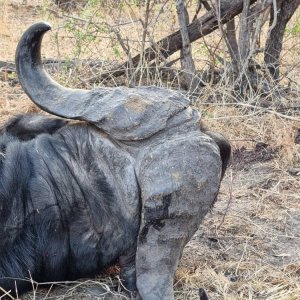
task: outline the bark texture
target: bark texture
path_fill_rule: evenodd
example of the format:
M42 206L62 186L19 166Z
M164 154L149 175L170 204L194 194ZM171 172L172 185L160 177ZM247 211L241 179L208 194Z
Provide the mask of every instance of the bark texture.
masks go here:
M234 74L238 74L240 67L240 63L239 57L240 57L238 44L237 41L236 35L235 20L233 19L226 24L226 39L227 46L231 56Z
M189 21L189 17L188 12L186 8L184 0L176 0L176 6L179 23L181 36L182 40L181 59L181 67L184 72L183 77L184 84L187 90L191 90L194 91L197 87L197 83L195 79L195 72L196 70L194 62L191 51L191 45L187 25L188 27Z

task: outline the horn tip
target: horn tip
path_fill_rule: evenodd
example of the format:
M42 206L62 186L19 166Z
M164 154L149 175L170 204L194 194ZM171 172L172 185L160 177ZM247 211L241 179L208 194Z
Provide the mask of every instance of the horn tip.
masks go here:
M36 34L43 33L52 29L52 27L50 23L43 21L35 23L28 28L24 34L26 36L27 32L28 33Z
M40 21L42 22L39 22L33 25L34 26L35 26L42 30L43 31L47 31L52 29L52 25L49 23L45 21Z

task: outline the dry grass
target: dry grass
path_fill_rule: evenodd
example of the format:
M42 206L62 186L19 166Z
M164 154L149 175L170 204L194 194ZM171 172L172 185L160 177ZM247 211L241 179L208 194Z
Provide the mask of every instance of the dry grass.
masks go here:
M283 70L290 70L288 81L291 85L293 92L263 108L258 106L261 96L255 95L247 102L229 103L230 93L221 86L206 86L194 105L201 109L206 126L221 132L231 140L234 152L232 164L223 181L218 201L211 214L207 216L199 231L185 249L176 277L175 287L176 299L198 299L198 290L201 286L207 291L209 298L214 300L223 299L229 300L242 299L291 300L299 299L300 291L300 186L299 177L291 175L288 170L292 167L300 167L300 145L294 142L295 134L300 127L299 104L299 49L298 36L289 36L285 45ZM59 18L44 8L48 1L34 1L27 5L21 5L21 1L2 1L0 20L0 60L13 60L16 44L22 31L30 24L41 19L50 20L56 29L65 24L67 18ZM27 295L25 299L126 299L125 295L117 292L120 288L117 270L113 269L98 279L66 284L56 284L56 288L38 290ZM14 114L39 111L28 99L18 84L12 85L13 74L6 74L6 78L0 76L0 119L1 123ZM45 57L71 58L76 48L74 40L63 27L53 32L58 32L61 39L58 49L54 34L46 36L44 51ZM54 76L66 85L75 86L83 84L83 80L94 74L93 70L82 65L53 71ZM100 52L103 60L115 60L107 40L97 40L97 46L93 41L80 58L99 57ZM171 32L176 25L175 21L167 28L158 23L157 39ZM206 62L205 50L198 54L197 64L202 66ZM126 11L124 18L133 18L135 14L142 17L142 11ZM257 144L262 142L268 146L262 150L257 149ZM213 44L215 38L208 37L205 42ZM148 84L154 84L155 77L150 77ZM167 84L159 79L156 84ZM113 15L109 15L108 21L113 21ZM199 41L199 50L204 49ZM298 11L295 22L300 17ZM279 105L283 110L275 110ZM124 27L124 32L128 31L128 27ZM120 84L116 81L109 84ZM213 99L209 104L207 99ZM119 58L122 62L123 54Z

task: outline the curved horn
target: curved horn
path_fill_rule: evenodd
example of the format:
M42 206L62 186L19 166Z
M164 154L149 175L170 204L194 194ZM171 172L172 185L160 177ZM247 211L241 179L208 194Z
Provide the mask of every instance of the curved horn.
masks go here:
M29 27L20 39L16 52L16 63L17 73L21 84L25 92L35 104L45 111L58 116L75 119L81 119L84 114L84 109L85 105L90 99L90 91L84 90L65 88L54 81L45 71L42 65L41 58L41 44L43 36L47 31L51 29L51 25L45 22L40 22Z

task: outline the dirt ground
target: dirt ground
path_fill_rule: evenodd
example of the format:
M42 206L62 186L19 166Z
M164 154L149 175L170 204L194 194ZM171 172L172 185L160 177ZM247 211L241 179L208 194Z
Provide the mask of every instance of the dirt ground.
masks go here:
M300 110L300 86L298 85L300 76L299 57L299 43L296 44L290 63L296 66L293 72L296 83L293 95L283 99L281 105L285 108L284 113L269 109L255 109L242 106L228 106L223 103L209 107L200 102L194 103L203 113L203 118L206 125L223 133L231 142L233 149L232 161L223 181L217 203L185 249L176 275L175 286L176 299L199 299L198 293L199 287L204 288L212 300L258 299L275 300L300 300ZM45 8L48 2L38 1L1 1L3 15L0 16L0 61L13 61L16 44L21 34L27 26L42 18L55 23L56 29L63 21ZM119 292L121 287L118 278L118 267L113 267L98 278L73 282L51 284L44 288L37 290L33 283L33 292L25 295L23 299L127 299L125 295ZM39 111L28 99L19 85L12 67L12 71L6 66L4 71L0 69L0 122L7 120L10 116L20 113ZM57 48L53 43L54 35L45 38L44 55L48 57L71 57L67 48L68 40L63 39L58 56ZM68 79L74 75L64 77L54 74L57 78L64 79L72 86L72 81Z

